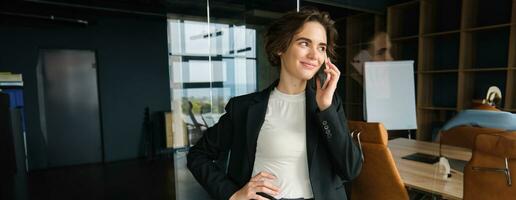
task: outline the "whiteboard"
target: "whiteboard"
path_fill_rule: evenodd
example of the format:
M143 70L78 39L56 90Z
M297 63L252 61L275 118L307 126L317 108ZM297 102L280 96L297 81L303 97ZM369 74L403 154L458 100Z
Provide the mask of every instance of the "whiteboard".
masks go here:
M364 99L365 111L364 115L367 122L379 122L383 123L387 130L404 130L417 129L415 95L414 73L413 69L414 61L397 61L375 62L365 62L364 69Z

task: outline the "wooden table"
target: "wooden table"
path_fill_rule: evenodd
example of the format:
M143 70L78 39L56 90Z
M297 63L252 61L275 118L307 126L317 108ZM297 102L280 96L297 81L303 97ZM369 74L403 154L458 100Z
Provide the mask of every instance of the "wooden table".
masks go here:
M463 195L463 172L452 170L452 177L448 178L443 178L438 172L438 163L431 165L431 164L403 159L401 157L415 153L423 153L439 156L439 145L440 144L413 140L409 140L405 138L397 138L399 139L389 140L388 146L393 155L395 161L399 172L405 184L408 188L412 188L426 192L439 195L447 199L462 199ZM468 161L471 157L471 150L464 148L442 145L442 154L449 158Z

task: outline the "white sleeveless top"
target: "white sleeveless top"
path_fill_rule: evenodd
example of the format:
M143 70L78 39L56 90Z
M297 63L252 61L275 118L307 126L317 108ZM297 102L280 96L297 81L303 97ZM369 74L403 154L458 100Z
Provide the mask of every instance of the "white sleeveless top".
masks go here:
M253 176L262 171L271 173L277 177L277 181L272 182L281 189L281 193L274 198L313 198L313 194L309 178L306 141L306 101L305 92L293 95L282 93L275 88L270 95L264 122L259 133L253 170Z

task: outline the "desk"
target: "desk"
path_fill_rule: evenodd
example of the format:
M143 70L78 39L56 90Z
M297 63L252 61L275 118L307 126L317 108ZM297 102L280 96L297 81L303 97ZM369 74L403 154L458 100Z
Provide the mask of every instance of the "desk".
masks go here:
M462 199L463 195L463 172L452 170L452 178L444 179L438 172L438 167L437 163L433 165L425 163L402 159L402 157L417 152L439 156L439 145L440 144L413 140L409 140L404 138L397 138L399 139L389 140L388 146L392 154L401 177L407 187L439 195L448 199ZM464 148L442 145L442 154L447 157L450 158L469 161L471 157L471 150Z

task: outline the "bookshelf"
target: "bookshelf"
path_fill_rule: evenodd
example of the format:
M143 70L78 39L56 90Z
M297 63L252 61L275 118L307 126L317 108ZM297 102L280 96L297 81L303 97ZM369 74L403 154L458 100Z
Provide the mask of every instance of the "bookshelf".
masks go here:
M421 6L420 1L416 0L388 7L387 20L387 31L390 35L393 41L410 38L417 37L419 34L420 9Z
M473 100L483 99L489 86L498 86L503 93L503 99L500 107L504 110L516 113L516 0L500 0L495 2L480 0L417 0L387 7L387 31L392 38L393 47L392 52L395 60L411 59L416 61L416 81L418 127L417 140L429 140L433 138L441 126L460 111L471 107Z
M353 120L363 120L363 93L361 84L354 80L357 73L350 63L354 57L359 51L367 48L369 39L377 32L386 30L390 36L392 45L391 54L395 60L415 60L416 99L418 123L417 140L430 140L434 138L440 128L449 120L462 110L471 108L473 102L483 99L489 87L495 85L501 89L503 97L500 107L504 111L516 112L516 0L497 0L496 2L480 0L415 0L387 7L387 15L369 14L360 14L347 17L341 21L345 40L339 55L345 55L342 60L345 65L341 85L347 117Z

